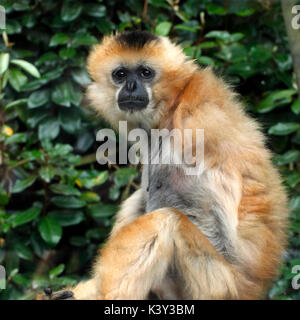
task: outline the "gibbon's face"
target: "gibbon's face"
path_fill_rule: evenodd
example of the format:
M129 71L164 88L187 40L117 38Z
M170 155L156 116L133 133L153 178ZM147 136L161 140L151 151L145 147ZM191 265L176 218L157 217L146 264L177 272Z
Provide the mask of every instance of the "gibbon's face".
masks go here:
M157 124L162 113L167 100L172 98L183 83L179 83L176 88L176 79L184 78L184 74L188 70L194 70L196 66L187 60L180 47L174 45L167 38L159 37L147 32L134 31L104 38L101 44L94 47L88 58L88 70L93 80L92 84L88 87L87 95L93 107L107 120L117 129L120 120L127 120L131 127L142 126L146 128L150 128Z
M117 87L116 95L116 99L118 106L120 110L132 112L137 112L147 108L151 97L151 86L153 81L155 77L155 70L149 66L144 62L140 62L142 63L132 66L122 64L114 69L111 75L112 81Z

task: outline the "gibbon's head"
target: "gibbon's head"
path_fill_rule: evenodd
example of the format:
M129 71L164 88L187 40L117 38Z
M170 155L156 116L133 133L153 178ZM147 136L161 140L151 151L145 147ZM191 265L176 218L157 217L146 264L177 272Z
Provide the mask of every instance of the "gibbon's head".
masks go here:
M93 107L117 129L120 120L127 120L130 127L138 127L151 128L158 125L161 116L164 112L167 105L174 103L179 92L183 90L186 81L197 68L195 64L187 58L180 47L171 43L168 38L158 36L142 31L133 31L105 37L101 44L95 46L88 57L88 69L93 81L87 90L87 95Z

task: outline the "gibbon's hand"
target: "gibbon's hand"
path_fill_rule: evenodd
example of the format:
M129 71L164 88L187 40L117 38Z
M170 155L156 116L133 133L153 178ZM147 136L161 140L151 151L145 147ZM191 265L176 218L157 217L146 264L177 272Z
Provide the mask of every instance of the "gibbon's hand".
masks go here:
M73 292L69 290L61 290L53 293L51 288L45 288L44 291L44 293L37 297L37 300L75 300Z

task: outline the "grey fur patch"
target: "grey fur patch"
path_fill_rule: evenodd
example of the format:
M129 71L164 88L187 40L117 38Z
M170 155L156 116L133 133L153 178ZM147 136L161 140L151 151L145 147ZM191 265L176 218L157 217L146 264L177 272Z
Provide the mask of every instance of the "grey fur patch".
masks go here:
M193 181L194 178L188 175L182 176L182 171L178 166L166 165L150 165L144 165L142 180L142 187L144 188L146 196L146 213L165 207L171 207L176 208L183 212L189 218L191 222L195 224L214 246L219 253L228 261L234 262L235 253L231 231L224 220L225 215L221 206L204 186L201 185L201 177L199 181ZM175 179L178 175L178 180Z

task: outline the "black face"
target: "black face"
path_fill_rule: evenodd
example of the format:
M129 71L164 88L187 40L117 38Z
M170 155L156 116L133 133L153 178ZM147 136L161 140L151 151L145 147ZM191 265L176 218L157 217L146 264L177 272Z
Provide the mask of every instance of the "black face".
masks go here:
M135 68L120 67L113 71L112 76L114 82L122 86L118 96L118 105L121 110L134 112L135 111L139 111L147 107L149 100L148 94L145 88L147 84L151 83L156 73L151 68L141 65Z

